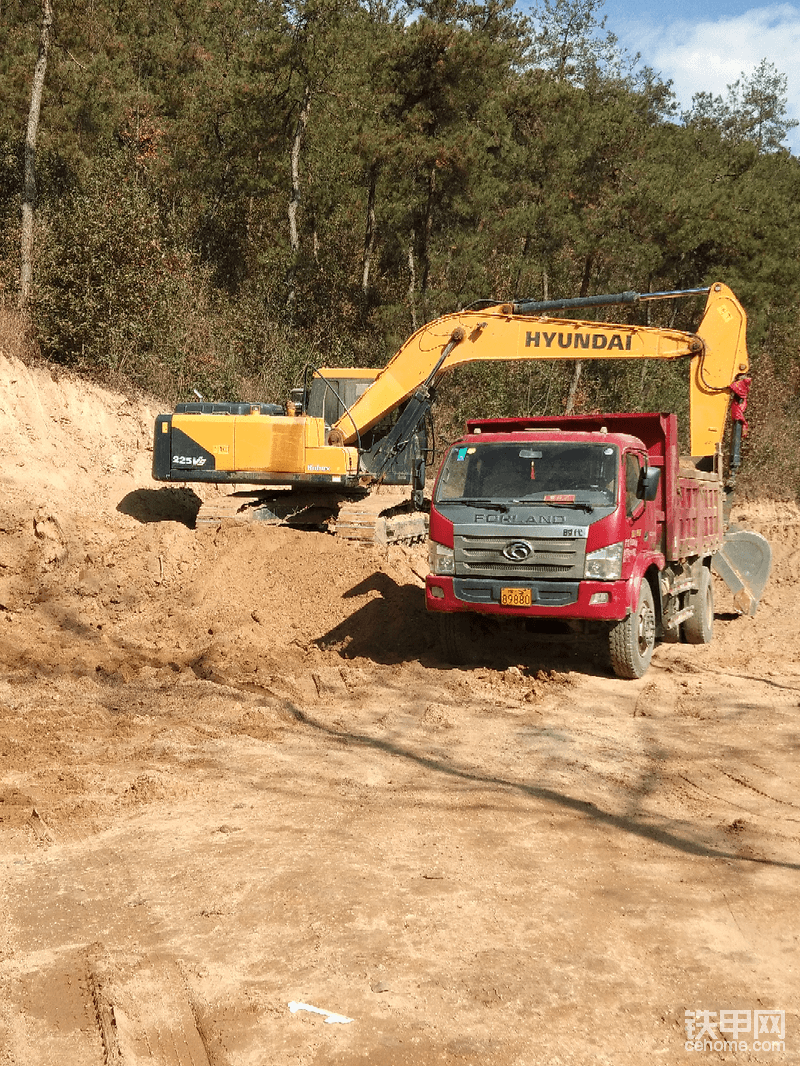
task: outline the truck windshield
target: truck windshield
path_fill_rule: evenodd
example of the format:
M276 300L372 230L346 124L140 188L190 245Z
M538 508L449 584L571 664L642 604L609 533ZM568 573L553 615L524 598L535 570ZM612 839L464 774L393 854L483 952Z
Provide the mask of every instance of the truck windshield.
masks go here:
M524 443L487 443L454 446L446 459L436 490L436 502L471 502L485 504L496 501L552 505L582 504L596 506L613 506L616 502L619 455L616 445L548 442Z

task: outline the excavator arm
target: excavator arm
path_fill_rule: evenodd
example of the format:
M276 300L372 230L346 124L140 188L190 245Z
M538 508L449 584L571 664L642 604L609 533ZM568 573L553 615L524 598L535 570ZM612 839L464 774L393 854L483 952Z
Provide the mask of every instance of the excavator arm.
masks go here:
M353 445L389 413L410 399L406 430L410 429L414 409L422 418L432 388L443 374L457 366L476 361L611 359L690 359L690 425L691 453L696 456L713 455L723 438L732 384L748 370L745 312L730 289L718 282L706 289L648 294L631 293L543 303L494 304L447 315L424 326L409 338L368 389L332 428L327 440L330 445ZM667 329L552 317L548 312L614 304L628 304L707 293L707 303L696 334Z

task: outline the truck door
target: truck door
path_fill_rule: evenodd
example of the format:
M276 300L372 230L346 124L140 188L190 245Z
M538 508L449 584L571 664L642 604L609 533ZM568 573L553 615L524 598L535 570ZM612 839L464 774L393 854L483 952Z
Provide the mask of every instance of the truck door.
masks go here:
M642 473L647 467L647 457L645 452L631 451L626 453L624 462L625 468L625 476L624 487L626 516L630 524L629 530L625 545L625 554L629 559L643 551L660 551L656 536L655 511L654 504L645 502L641 494Z

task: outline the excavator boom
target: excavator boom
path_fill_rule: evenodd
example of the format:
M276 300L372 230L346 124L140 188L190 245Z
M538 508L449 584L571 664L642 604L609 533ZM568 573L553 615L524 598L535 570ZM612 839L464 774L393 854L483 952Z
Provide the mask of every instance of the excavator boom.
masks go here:
M643 294L630 293L548 303L493 304L444 316L424 326L409 338L369 388L335 425L330 441L350 446L393 410L413 396L419 386L432 386L447 370L475 361L622 359L690 359L690 419L691 453L696 456L713 455L723 438L732 382L748 370L745 312L730 289L718 282L709 288L671 293ZM548 311L694 295L707 292L706 308L696 334L669 329L550 317Z

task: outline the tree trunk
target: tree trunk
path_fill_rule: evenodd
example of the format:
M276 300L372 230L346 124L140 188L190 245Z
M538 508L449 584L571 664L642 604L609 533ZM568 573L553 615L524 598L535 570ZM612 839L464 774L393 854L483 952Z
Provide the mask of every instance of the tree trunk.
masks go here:
M578 360L574 364L572 377L569 388L565 410L565 414L569 415L573 413L575 401L582 371L582 361ZM580 295L583 298L587 296L591 277L591 271L593 263L593 256L591 253L586 259Z
M408 296L412 321L412 329L415 333L418 327L418 322L416 308L416 268L414 251L415 233L412 231L408 247L407 259L409 270L409 283Z
M309 117L312 91L310 86L306 86L293 137L290 160L291 174L291 193L288 208L289 238L293 261L300 251L300 242L297 221L299 204L301 196L300 179L300 155ZM294 260L289 272L288 285L287 307L292 307L296 299L295 266Z
M362 295L366 306L369 293L369 284L372 261L374 255L376 238L376 218L375 207L377 176L377 165L373 165L370 169L370 181L368 195L366 226L363 256L362 285Z
M51 0L43 0L39 50L35 66L26 134L24 154L24 173L21 206L21 262L19 308L24 310L30 299L33 274L34 218L37 192L36 185L36 157L35 152L44 82L49 51L52 23L52 11Z
M520 287L523 273L526 262L531 239L530 232L524 238L520 256L518 268L517 269L512 291L512 296L514 300L523 299Z
M419 254L421 270L420 279L421 309L425 320L428 320L427 298L430 270L430 240L432 229L434 200L436 188L436 172L433 166L428 175L427 199L424 222L422 227Z
M297 222L298 209L301 196L299 167L301 151L309 117L311 98L311 90L308 85L304 91L303 101L296 125L292 144L290 161L291 171L291 193L288 211L290 247L295 255L299 250L300 246Z
M573 373L569 388L565 409L565 415L573 414L576 395L582 371L582 361L578 360L573 364Z

